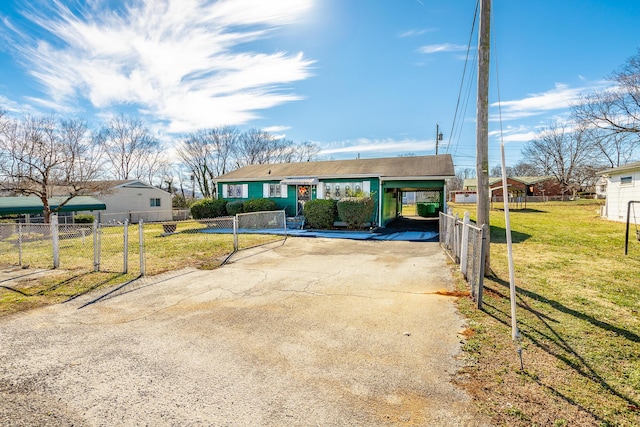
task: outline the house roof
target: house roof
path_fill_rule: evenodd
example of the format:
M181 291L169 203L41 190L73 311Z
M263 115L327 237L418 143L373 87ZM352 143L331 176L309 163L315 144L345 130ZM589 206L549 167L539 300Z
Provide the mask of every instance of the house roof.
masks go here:
M295 178L315 178L324 179L348 177L379 177L384 180L432 180L452 178L455 174L451 154L444 155L383 158L327 161L294 163L268 164L260 164L247 166L222 175L217 178L219 182L267 180L271 181Z
M532 185L541 182L546 181L554 178L551 176L525 176L523 177L519 176L514 177L508 177L508 179L522 183L526 185ZM465 179L463 184L463 188L477 187L477 179ZM489 177L488 179L490 187L503 179L499 177Z
M39 197L31 196L18 196L16 197L0 197L0 215L25 214L38 214L43 212L43 204ZM76 196L70 200L61 208L60 212L70 212L92 210L106 210L106 205L100 201L90 196ZM49 199L49 204L52 209L56 208L66 199L63 197L53 197Z
M599 172L599 175L609 176L610 175L615 175L621 173L629 172L637 170L640 170L640 162L634 162L618 167L609 169Z

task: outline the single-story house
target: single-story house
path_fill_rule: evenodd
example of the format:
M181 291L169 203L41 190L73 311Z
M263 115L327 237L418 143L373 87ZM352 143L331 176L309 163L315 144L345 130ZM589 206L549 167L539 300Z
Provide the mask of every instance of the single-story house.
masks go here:
M170 193L137 180L117 180L115 181L107 181L102 184L109 190L93 195L106 205L106 209L98 214L98 220L103 223L112 222L123 222L127 220L131 222L137 222L141 219L146 222L153 221L172 221L172 197Z
M402 196L403 192L430 191L441 210L445 210L446 180L455 176L452 158L448 153L444 155L362 159L273 164L259 164L247 166L219 176L216 181L218 196L230 200L243 200L257 198L268 198L276 201L278 208L286 211L287 215L292 216L300 215L305 202L314 199L339 199L359 194L371 196L375 204L375 212L371 222L382 227L402 214Z
M541 198L562 196L562 188L557 179L551 176L540 176L526 177L516 176L507 178L507 182L508 190L512 197L539 197ZM502 177L488 177L489 185L492 195L501 198L502 196ZM465 179L463 186L464 191L476 191L477 187L477 179Z
M31 215L41 216L43 213L44 206L40 198L35 196L17 196L13 197L0 197L0 216L11 215L25 215L28 223ZM76 196L68 201L59 211L60 213L87 212L91 213L95 215L94 211L102 211L106 209L105 204L93 197L87 196ZM67 198L63 197L53 197L48 199L50 208L54 210Z
M606 178L606 201L602 211L602 216L610 220L626 222L628 205L629 201L640 201L640 162L635 162L615 168L605 170L599 173L602 177ZM635 224L640 223L640 203L634 205L630 217L630 222Z

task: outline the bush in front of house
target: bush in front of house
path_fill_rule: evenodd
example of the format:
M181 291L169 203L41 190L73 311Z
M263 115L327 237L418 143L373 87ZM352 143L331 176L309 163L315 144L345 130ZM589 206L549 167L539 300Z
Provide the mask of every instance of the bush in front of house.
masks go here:
M194 203L190 208L192 217L196 219L213 218L227 215L226 208L227 201L223 199L217 199L205 198Z
M370 221L373 215L374 207L373 199L369 197L350 197L341 199L337 203L337 209L339 218L346 223L348 228L353 229L363 228L366 223Z
M78 215L75 215L73 221L77 224L86 224L93 223L95 219L96 218L92 215L88 214L82 214Z
M243 203L243 212L254 212L271 211L276 210L277 206L276 202L272 200L265 198L257 198L248 200Z
M227 214L230 215L235 215L244 212L243 207L244 202L235 200L237 201L231 201L227 202L226 206Z
M305 222L308 223L311 228L322 229L327 229L332 227L337 213L336 201L332 199L315 199L305 203L304 208L304 212Z

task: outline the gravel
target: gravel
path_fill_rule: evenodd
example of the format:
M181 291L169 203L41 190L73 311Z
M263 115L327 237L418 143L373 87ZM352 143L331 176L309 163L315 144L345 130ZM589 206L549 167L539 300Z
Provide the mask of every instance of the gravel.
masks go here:
M70 302L0 319L0 426L377 426L404 425L472 426L487 424L479 419L469 396L450 382L459 368L460 335L465 323L455 309L454 299L433 293L452 288L452 278L437 243L384 242L291 238L283 243L236 253L229 264L214 271L184 270L144 279L108 295L104 291Z

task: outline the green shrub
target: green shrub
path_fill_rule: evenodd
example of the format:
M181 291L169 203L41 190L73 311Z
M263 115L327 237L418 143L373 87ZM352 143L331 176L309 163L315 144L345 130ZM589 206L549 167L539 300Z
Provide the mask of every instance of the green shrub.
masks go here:
M78 215L74 215L74 223L80 224L89 223L93 223L95 219L96 218L92 215L88 214L82 214Z
M264 198L258 198L256 199L252 199L248 200L243 203L243 208L244 212L252 212L271 211L276 210L277 206L276 202L272 200Z
M195 203L191 206L191 214L194 219L213 218L227 215L226 208L227 201L223 199L213 199L207 198L199 201Z
M352 229L363 228L365 224L372 219L374 208L374 201L369 197L356 198L343 198L337 202L337 210L340 219L346 223L348 228Z
M331 199L317 199L306 202L304 206L304 212L305 220L312 228L323 229L327 229L332 227L337 213L336 201Z
M237 200L238 201L230 201L226 204L226 208L228 215L235 215L239 213L243 213L243 204L245 204L241 201Z

